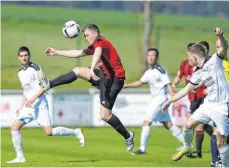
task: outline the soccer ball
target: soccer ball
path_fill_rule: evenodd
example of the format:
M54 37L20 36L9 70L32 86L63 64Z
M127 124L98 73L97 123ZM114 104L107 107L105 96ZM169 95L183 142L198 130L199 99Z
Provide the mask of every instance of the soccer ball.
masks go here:
M81 30L80 31L80 26L77 22L73 21L67 21L64 25L62 29L62 31L65 37L69 38L73 38L78 36L79 35Z

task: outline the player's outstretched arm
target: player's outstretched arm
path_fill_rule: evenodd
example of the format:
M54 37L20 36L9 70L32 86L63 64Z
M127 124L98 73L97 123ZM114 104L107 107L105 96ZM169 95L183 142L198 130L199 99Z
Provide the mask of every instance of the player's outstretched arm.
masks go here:
M188 93L196 86L190 83L188 83L185 88L182 89L171 98L166 102L162 105L162 109L163 113L166 112L166 111L170 105L172 103L182 98L188 94Z
M76 58L86 56L86 54L82 51L84 50L69 50L65 51L57 50L53 48L48 48L45 50L45 54L48 56L63 56L71 58Z
M142 86L144 83L139 80L134 82L133 83L125 84L124 84L123 88L134 88Z
M94 70L96 66L96 65L100 59L102 55L102 47L98 47L94 50L96 51L94 52L91 64L90 72L91 76L94 80L99 80L99 77L96 76L94 72Z
M225 55L228 49L228 43L224 37L223 35L223 31L219 28L217 26L214 30L214 31L220 42L222 47L219 48L219 50L217 50L217 55L221 56L223 58Z
M43 94L44 94L46 90L44 88L40 88L38 92L35 93L32 97L32 99L31 97L28 101L27 99L25 106L26 104L26 107L31 107L37 98L38 98Z

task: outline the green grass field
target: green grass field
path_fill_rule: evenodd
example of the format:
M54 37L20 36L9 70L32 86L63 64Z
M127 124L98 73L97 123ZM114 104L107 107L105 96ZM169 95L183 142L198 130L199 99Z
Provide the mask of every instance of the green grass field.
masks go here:
M126 70L127 78L128 82L139 79L141 75L142 59L142 43L143 33L142 16L139 14L120 12L88 10L84 9L35 7L9 6L2 6L1 39L2 37L1 55L2 89L12 89L21 88L17 76L17 71L20 67L17 57L17 49L24 44L30 47L32 55L32 60L38 64L41 65L48 78L52 79L69 71L76 66L90 66L91 57L77 59L73 59L58 57L46 57L43 52L48 46L60 49L86 48L82 34L77 40L64 38L61 31L62 26L65 21L72 19L77 20L82 26L86 23L94 23L98 24L103 34L111 41L117 49ZM211 46L211 54L215 51L214 46L216 38L212 32L212 30L215 26L219 26L225 30L225 36L229 38L229 23L227 19L176 16L156 15L153 21L152 47L156 45L156 35L157 27L160 27L160 62L168 71L172 79L176 75L180 61L186 58L185 51L186 44L190 42L198 42L202 40L208 40ZM85 82L80 80L72 84L60 87L58 88L86 88L91 86Z
M27 160L24 164L6 164L6 161L15 158L15 153L12 144L10 130L9 129L1 129L2 138L1 159L1 166L4 167L8 166L13 167L81 167L99 167L103 166L110 167L150 167L154 166L161 167L206 167L210 166L210 146L209 148L210 140L207 134L203 144L203 159L188 159L185 157L181 160L177 162L173 162L171 158L175 151L176 153L176 149L180 144L170 133L170 132L161 127L152 127L151 132L151 136L148 144L147 155L141 156L134 156L127 152L124 141L112 128L108 127L106 128L85 128L84 131L86 138L87 145L82 149L74 137L51 137L45 136L42 130L38 128L22 128L24 152ZM139 148L140 134L141 128L130 128L135 131L135 147L133 151Z

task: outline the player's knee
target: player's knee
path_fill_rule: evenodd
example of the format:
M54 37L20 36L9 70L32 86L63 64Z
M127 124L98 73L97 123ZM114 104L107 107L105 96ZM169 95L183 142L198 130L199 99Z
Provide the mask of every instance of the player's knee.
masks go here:
M112 114L102 113L101 115L100 113L100 118L104 121L106 122L109 121L112 116Z
M81 68L77 67L73 69L73 72L78 76L82 75L81 74Z

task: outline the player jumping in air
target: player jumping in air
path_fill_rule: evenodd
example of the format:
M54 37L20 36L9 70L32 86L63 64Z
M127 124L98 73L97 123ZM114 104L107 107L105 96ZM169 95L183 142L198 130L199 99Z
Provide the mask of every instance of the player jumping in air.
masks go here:
M186 122L184 126L183 133L185 141L184 148L174 155L172 159L175 161L180 160L184 155L190 151L193 133L192 129L196 126L203 123L206 124L213 120L217 127L217 144L222 162L223 167L229 167L229 148L226 142L229 131L229 86L225 76L224 70L222 64L223 53L227 50L228 46L226 41L223 36L223 32L219 27L214 30L223 47L210 57L207 55L206 48L200 44L196 44L192 45L189 49L190 59L191 64L197 67L191 79L190 78L190 83L186 85L186 87L181 90L176 94L162 106L164 112L168 108L171 103L176 101L180 99L186 95L197 85L202 81L207 88L207 95L204 101L196 111Z
M170 130L173 136L175 136L182 144L184 143L184 139L182 133L178 127L172 124L171 119L168 112L167 111L164 115L161 111L161 105L168 100L168 93L171 97L172 96L174 95L173 90L171 86L171 82L168 75L166 70L160 65L159 65L157 61L159 56L159 51L155 48L150 48L148 51L147 61L150 67L144 74L141 78L141 79L132 83L126 84L125 83L124 88L135 87L139 87L147 83L150 85L150 90L153 97L150 102L148 108L147 113L143 122L143 125L141 135L140 149L135 152L136 155L143 154L147 153L146 152L146 147L150 134L150 130L152 122L156 122L158 121L162 123L166 129Z
M68 73L64 75L60 76L53 80L43 84L46 90L60 85L71 83L79 78L83 79L87 81L100 90L100 115L101 119L111 125L117 132L123 136L126 142L128 152L134 147L134 131L127 131L119 119L116 115L112 114L112 109L116 99L119 93L122 89L124 84L125 76L125 71L122 64L119 56L115 48L105 37L101 35L98 26L94 24L88 24L81 30L84 34L85 39L88 44L88 48L80 50L61 51L51 48L47 48L45 52L46 52L47 56L61 55L67 57L72 58L85 57L83 56L93 55L91 64L91 68L83 67L77 67ZM97 63L99 63L100 70L95 68Z
M14 160L8 161L6 163L21 163L25 162L25 158L22 147L22 136L20 130L23 126L34 120L41 126L47 136L73 136L77 138L82 146L86 145L85 144L85 139L83 134L80 128L75 129L75 130L64 127L58 127L52 128L49 113L48 100L47 102L46 94L42 94L46 91L40 86L39 76L43 73L41 67L36 64L31 62L30 58L31 58L30 50L25 46L21 46L18 51L18 58L21 64L22 64L22 68L18 72L18 76L21 83L23 89L23 93L21 105L17 111L17 115L11 127L11 132L13 145L17 156Z

